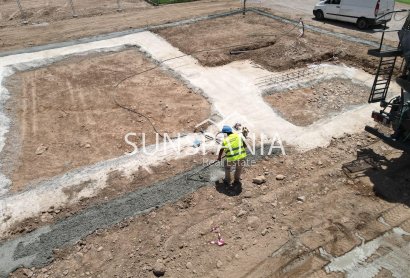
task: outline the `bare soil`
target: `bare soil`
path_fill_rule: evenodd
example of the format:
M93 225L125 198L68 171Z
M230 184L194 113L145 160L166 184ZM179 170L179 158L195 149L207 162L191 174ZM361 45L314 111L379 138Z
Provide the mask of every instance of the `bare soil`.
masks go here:
M333 141L329 147L317 149L301 154L287 148L288 156L262 160L244 172L241 192L228 189L217 183L201 189L175 204L169 204L148 214L125 220L115 227L99 230L73 246L54 251L58 258L49 265L39 269L18 269L10 277L154 277L153 270L159 265L164 267L166 277L325 277L324 266L329 262L318 254L320 246L333 256L340 256L361 243L361 237L368 241L381 235L392 227L400 227L410 233L409 157L363 133L344 137ZM133 65L149 66L134 54L127 52L63 62L50 67L15 75L9 83L19 92L32 92L34 83L41 91L38 95L64 96L66 84L78 78L72 91L86 95L86 107L76 98L74 103L65 95L65 102L56 102L67 109L62 114L50 99L38 108L37 114L46 113L37 126L66 127L76 135L63 131L69 139L57 137L59 133L32 135L35 144L30 143L32 128L29 116L21 117L20 123L26 123L28 140L16 141L15 146L21 145L21 153L32 159L32 171L42 171L35 160L48 156L61 166L62 162L51 155L55 149L64 158L63 144L48 145L52 142L68 142L75 153L82 151L92 159L126 151L125 147L112 148L123 135L121 127L137 132L142 128L151 130L147 124L113 106L108 97L114 79L119 80L133 70ZM244 17L237 16L163 30L159 33L187 54L204 49L231 46L226 49L193 54L202 64L211 66L224 64L234 60L251 59L270 70L281 70L323 61L340 61L372 72L376 63L365 54L367 48L309 32L301 39L297 39L297 30L281 35L290 27L258 16ZM12 49L82 37L216 12L239 6L239 2L209 2L202 1L157 8L149 7L143 10L52 21L48 26L18 26L18 20L12 25L0 28L0 50ZM185 160L172 162L154 169L154 175L137 172L132 183L125 182L119 173L112 173L112 185L93 200L84 200L77 208L55 208L15 229L16 233L27 232L41 225L70 215L94 202L99 202L127 192L138 186L146 186L188 168L197 161ZM348 178L341 170L342 164L356 159L356 151L366 147L382 165L379 170L368 169L355 178ZM91 142L89 148L74 143L74 138L98 137L85 116L76 121L76 115L90 115L102 133L106 150ZM132 93L138 89L141 76L123 83L119 99L131 105L145 100ZM157 79L158 74L145 80L144 86L148 86L150 80L171 87L185 95L186 87L158 70L163 76ZM210 230L217 227L227 245L219 247L209 242L216 240L217 234ZM153 119L164 111L156 96L157 106L151 104ZM252 183L252 178L264 174L268 182L259 186ZM38 157L33 154L39 145L45 142L48 149ZM333 99L329 94L323 101L331 112ZM244 50L251 50L238 55L230 55L228 50ZM100 119L112 119L106 123L112 130L99 125ZM204 103L203 99L196 95L189 103ZM101 96L99 100L92 94L100 85ZM323 98L324 91L319 88L310 89ZM379 276L388 277L392 275L389 271L383 269ZM342 97L347 106L357 100ZM343 277L343 273L330 273L329 277ZM64 89L54 92L56 81ZM164 131L169 126L158 122L159 128ZM113 118L122 119L127 125L115 122ZM22 174L29 172L30 165L26 165ZM315 106L306 102L306 111ZM92 111L101 111L97 120ZM284 116L289 117L289 109L284 108ZM285 179L276 179L277 174L285 175ZM19 123L14 138L21 132ZM116 116L104 117L104 111ZM390 226L380 223L380 216ZM86 86L90 92L82 90L80 86ZM9 113L23 112L20 105L18 110ZM32 103L28 94L25 101ZM21 95L10 102L22 99ZM294 121L304 121L295 117Z
M75 168L122 155L134 149L123 140L126 134L132 132L137 133L139 137L135 140L140 145L142 141L142 133L145 133L146 143L151 144L156 142L155 132L147 119L118 106L113 99L126 107L132 108L148 117L160 133L192 132L196 124L208 118L210 114L210 106L206 99L187 88L182 82L156 66L135 49L118 53L80 57L65 60L43 68L15 74L8 82L12 97L9 106L14 113L14 134L9 136L3 156L8 158L9 164L2 166L11 177L14 190L22 190L29 182L43 178L48 178ZM152 70L140 75L132 76L133 74L148 69ZM129 76L131 77L115 87L120 81Z
M40 215L25 220L20 223L17 223L9 229L8 233L4 235L4 238L11 239L30 232L45 225L53 223L59 220L70 216L91 206L110 201L122 195L136 190L141 187L151 186L154 184L170 178L174 176L192 169L197 166L201 165L203 159L212 159L211 155L202 156L201 154L180 159L170 160L169 162L150 167L150 172L142 169L138 169L132 174L131 179L125 178L122 172L115 171L111 172L109 177L108 186L102 190L94 197L81 199L77 204L59 207L53 207L46 211L42 211ZM66 194L76 194L74 187Z
M370 88L357 84L345 79L332 79L307 88L270 93L264 97L265 101L272 106L274 110L278 112L284 118L296 125L301 126L307 126L317 121L326 117L330 117L355 106L367 103Z
M145 215L126 220L115 227L98 231L72 247L54 251L58 258L53 263L41 269L18 270L10 277L25 277L23 272L33 271L35 277L154 277L153 271L159 265L164 267L166 277L326 277L324 267L329 262L318 254L320 246L333 256L340 256L361 243L359 235L368 241L391 229L377 220L382 216L389 225L400 227L410 233L410 210L403 196L410 196L408 189L401 189L410 178L407 170L408 158L405 154L395 151L365 134L346 136L331 143L330 147L316 149L304 154L293 153L290 149L288 156L262 160L252 167L248 168L243 176L241 193L224 188L220 183L213 184L190 195L176 204L171 204ZM358 147L370 145L374 154L388 161L383 170L366 170L361 177L350 179L341 171L341 164L355 160ZM218 234L210 230L217 227L227 245L220 247L210 243L217 239ZM251 182L253 178L264 173L268 181L259 187ZM278 180L274 177L278 174L286 175L284 180ZM342 273L332 273L328 277L343 277ZM391 187L387 188L382 183L389 183ZM384 193L390 194L388 198L384 197Z
M242 5L237 1L213 1L197 1L189 3L182 3L162 6L158 7L150 6L145 8L127 9L120 13L114 10L110 13L92 15L80 14L78 18L70 18L48 22L48 24L34 24L22 25L20 20L15 20L13 25L8 25L0 28L0 51L18 49L57 42L62 42L76 39L119 31L123 31L153 25L211 14L213 13L224 12L234 8L238 8ZM8 0L8 5L15 11L15 1ZM47 22L49 15L45 15L37 20ZM91 0L84 3L96 3L101 1ZM90 9L101 6L97 4L89 6ZM2 10L4 2L0 2L0 10ZM78 4L84 1L74 1ZM109 3L115 4L115 0ZM40 6L37 10L41 10Z
M72 10L69 1L61 0L46 1L44 0L20 0L21 5L24 12L25 18L28 21L32 24L57 21L72 18ZM77 16L83 17L87 17L117 12L116 11L118 7L117 1L103 0L83 0L81 1L73 1L74 9ZM12 25L21 24L22 20L22 16L19 9L16 1L12 0L2 0L1 4L0 19L0 28ZM121 8L129 10L131 9L135 10L152 6L143 0L121 0Z
M194 24L167 28L157 31L162 36L185 53L190 54L199 60L202 65L209 66L223 65L236 60L249 59L271 71L278 71L302 67L312 63L336 61L361 68L367 71L373 72L377 64L377 60L367 55L367 47L351 43L332 37L308 31L300 39L300 28L295 28L289 24L284 24L272 19L249 12L246 16L239 15L205 21ZM230 51L245 51L231 56Z

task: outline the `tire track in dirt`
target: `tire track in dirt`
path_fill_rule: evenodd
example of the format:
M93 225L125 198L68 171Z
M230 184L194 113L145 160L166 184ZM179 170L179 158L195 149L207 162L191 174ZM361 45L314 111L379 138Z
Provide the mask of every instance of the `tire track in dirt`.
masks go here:
M70 97L71 103L72 108L75 108L71 110L73 110L76 121L76 122L79 126L80 122L80 119L79 114L77 110L77 104L74 93L72 84L67 77L65 84L66 82L67 90L68 92Z
M84 93L83 91L76 89L78 90L74 90L76 93L82 111L84 111L83 115L84 119L84 124L90 125L93 121L90 118L90 114L94 113L93 112L93 109L92 109L87 106L87 102L85 98Z
M28 122L27 112L29 108L28 105L27 101L28 95L28 91L29 89L27 85L29 83L24 83L23 86L22 91L23 97L22 99L23 101L21 109L22 109L22 113L21 130L21 138L26 138L27 134Z

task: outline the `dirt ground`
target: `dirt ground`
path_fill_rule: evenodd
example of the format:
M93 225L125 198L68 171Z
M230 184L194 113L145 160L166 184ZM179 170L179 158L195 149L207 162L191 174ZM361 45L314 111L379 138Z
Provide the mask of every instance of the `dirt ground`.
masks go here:
M165 270L165 277L322 277L326 274L322 268L329 262L319 255L319 246L334 256L340 256L360 244L360 236L367 241L380 235L390 228L377 221L381 216L390 226L399 226L410 233L409 191L407 185L410 177L407 169L409 161L407 156L388 147L365 133L356 135L349 135L332 142L328 148L319 148L304 154L296 153L288 149L288 156L262 160L247 170L243 177L242 192L238 195L218 184L212 184L190 195L178 203L165 206L146 215L129 219L113 228L101 230L79 242L75 246L54 251L58 258L49 266L39 269L19 269L10 277L86 277L154 277L153 270ZM341 170L341 164L356 160L356 151L368 145L373 154L383 165L382 170L370 169L362 172L362 177L350 179ZM227 245L219 247L209 242L217 240L217 233L210 230L216 227ZM267 182L259 186L252 183L252 178L261 174L266 176ZM383 270L382 277L391 277L391 272ZM343 277L342 273L332 273L329 277ZM278 174L285 175L284 179L278 178Z
M72 10L69 1L61 0L55 0L51 1L43 0L19 0L23 9L26 20L33 24L40 24L40 23L57 21L65 19L72 18ZM117 1L103 0L85 0L80 1L73 1L74 9L77 16L83 17L87 17L117 12L118 6ZM23 19L16 1L12 0L2 0L1 4L0 19L0 29L6 26L22 24ZM121 0L120 3L121 8L129 10L130 9L134 10L152 6L146 2L141 0Z
M168 162L150 168L150 172L142 169L137 169L132 175L131 180L123 176L121 172L115 171L111 172L109 177L108 186L102 190L95 196L91 198L82 198L80 202L73 205L53 207L46 211L42 211L37 217L30 218L20 223L16 223L3 237L8 239L17 237L30 232L40 227L50 224L79 212L91 206L108 202L120 196L128 193L134 191L139 188L148 186L170 178L181 173L188 171L197 166L201 165L203 159L216 159L213 155L209 154L205 156L201 155L191 156L186 158L171 160ZM68 194L76 194L74 187L71 191L65 192Z
M39 269L18 269L9 277L154 277L153 271L162 272L167 277L344 277L342 272L326 274L324 268L330 262L321 255L320 247L333 256L343 255L362 243L376 238L396 226L410 233L409 156L387 146L365 132L333 140L329 147L315 149L303 154L287 148L287 156L266 158L245 170L240 193L217 183L212 183L174 204L168 204L147 214L125 220L114 227L99 230L74 245L54 250L56 258L51 264ZM5 162L17 190L22 189L28 181L57 174L70 169L119 155L128 150L122 138L126 132L153 132L147 121L117 107L112 101L113 85L130 73L154 65L134 49L118 53L74 58L32 71L17 73L7 82L15 97L10 100L8 112L20 122L14 127L6 149L6 157L18 156L19 163ZM203 65L212 66L225 64L235 60L250 59L270 70L276 71L300 67L316 62L341 62L373 72L376 62L365 54L368 48L310 32L297 39L298 30L289 31L291 27L260 16L253 15L222 18L158 31L160 35L187 54L192 53ZM77 19L67 19L63 13L34 12L31 16L33 22L50 21L48 25L19 26L19 19L15 17L0 27L0 50L7 50L133 28L222 11L239 6L239 2L219 1L188 3L156 8L152 7L118 13L112 10L114 0L106 10L90 10L91 16L81 16ZM160 69L155 69L145 75L129 79L119 86L118 101L131 106L142 107L161 131L192 131L195 124L208 117L210 106L202 97L189 91L182 83ZM275 101L275 108L294 123L305 125L351 105L365 102L370 90L338 80L309 88L265 97L269 101ZM201 158L193 157L153 168L154 174L136 172L130 183L118 173L112 173L110 186L93 199L84 200L76 207L52 209L16 227L11 234L25 233L45 224L67 217L93 204L109 200L132 190L170 177L201 163ZM380 164L378 169L368 169L353 177L345 176L341 165L357 159L357 150L366 150ZM291 103L302 107L302 114L298 115L289 112ZM256 186L251 179L264 174L267 182ZM210 243L218 238L218 231L227 244L221 247ZM383 269L378 277L393 277L389 270ZM327 87L336 85L338 95L329 93ZM230 50L250 50L237 55L229 55ZM197 52L204 49L217 48L231 46L213 51ZM12 5L12 0L0 2Z
M132 147L125 142L124 137L127 133L133 132L138 134L137 142L140 146L143 138L141 134L145 132L146 144L152 144L156 142L155 132L146 118L128 111L117 105L114 100L147 116L159 132L172 134L192 132L196 124L208 118L210 114L210 105L203 97L191 91L180 81L156 66L134 48L120 53L80 56L53 64L47 67L25 72L20 72L11 77L8 82L12 97L8 104L9 109L14 112L14 128L6 143L4 158L9 162L3 165L5 172L11 176L14 191L24 189L27 183L43 178L48 178L75 168L111 158L133 151ZM131 77L115 87L121 80L134 74L152 68L154 69L143 74Z
M367 47L347 42L333 37L331 38L322 34L306 31L304 36L300 38L300 29L260 15L249 13L244 17L240 15L233 16L200 22L193 25L185 25L160 30L156 32L185 53L190 54L199 60L202 65L209 66L223 65L236 60L249 59L271 71L280 71L292 68L300 68L312 63L337 61L363 69L372 73L374 72L377 60L367 55ZM246 51L232 56L230 51Z
M369 92L369 88L365 86L353 83L349 80L345 79L333 79L325 81L307 88L277 92L264 96L265 101L272 106L274 110L278 112L286 119L296 125L301 126L307 126L317 121L326 117L330 117L355 106L367 103Z
M66 0L55 0L51 1L41 0L20 0L27 13L29 21L29 25L23 26L15 0L1 0L0 5L0 51L27 47L99 34L141 27L148 25L155 24L219 12L242 7L242 2L227 0L203 0L157 7L151 6L141 0L120 0L124 10L120 13L116 12L117 6L116 1L106 0L101 1L89 0L74 2L78 18L71 18L71 10ZM265 9L278 15L295 19L303 18L304 22L337 32L347 33L356 36L376 41L380 40L380 34L372 30L360 31L354 25L328 20L324 22L313 20L312 8L316 1L301 1L293 3L282 1L262 1L255 3L248 3L249 6ZM392 45L397 45L397 35L390 33L385 36L392 40ZM392 20L392 29L401 29L402 21L398 22ZM408 8L406 4L396 3L396 9Z
M57 42L62 42L96 35L145 27L150 25L161 24L168 22L173 21L207 15L212 13L225 12L237 8L241 6L240 2L231 0L227 1L212 1L197 1L189 3L183 3L168 5L157 7L151 6L146 8L130 9L125 9L120 13L113 11L104 15L84 16L80 15L79 17L53 21L48 24L30 24L22 26L20 21L16 20L13 25L0 28L0 51L18 49ZM0 1L0 6L4 3ZM46 21L48 16L43 19Z

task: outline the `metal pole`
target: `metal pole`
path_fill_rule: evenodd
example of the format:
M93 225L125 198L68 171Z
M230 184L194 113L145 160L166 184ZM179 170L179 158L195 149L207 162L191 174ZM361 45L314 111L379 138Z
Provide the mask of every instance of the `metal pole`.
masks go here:
M28 22L25 14L21 4L20 1L21 0L16 0L17 2L18 7L20 11L23 22L23 24L28 24Z
M246 0L243 0L243 15L245 15L246 11Z
M120 0L117 0L117 12L121 12L122 10L121 3L120 5Z
M69 3L71 7L72 11L72 15L74 18L78 17L78 16L75 11L74 5L72 0L69 0Z

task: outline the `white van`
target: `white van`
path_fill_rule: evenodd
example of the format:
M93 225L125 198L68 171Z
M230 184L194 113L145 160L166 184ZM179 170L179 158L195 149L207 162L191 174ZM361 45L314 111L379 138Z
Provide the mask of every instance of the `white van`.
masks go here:
M384 14L385 14L394 10L395 0L325 0L327 1L322 1L315 5L313 12L317 20L329 19L333 19L348 22L355 23L359 29L365 29L373 25L379 24L390 21L392 17L392 13L385 17L375 20Z

